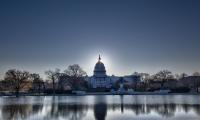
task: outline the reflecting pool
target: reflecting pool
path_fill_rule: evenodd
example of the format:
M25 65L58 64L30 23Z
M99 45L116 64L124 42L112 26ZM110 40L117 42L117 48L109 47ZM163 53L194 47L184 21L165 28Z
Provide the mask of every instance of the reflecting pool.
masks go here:
M16 98L17 97L0 97L0 120L161 120L200 120L200 96L196 95L126 95L122 96L116 95L100 95L96 96L36 96L28 96Z

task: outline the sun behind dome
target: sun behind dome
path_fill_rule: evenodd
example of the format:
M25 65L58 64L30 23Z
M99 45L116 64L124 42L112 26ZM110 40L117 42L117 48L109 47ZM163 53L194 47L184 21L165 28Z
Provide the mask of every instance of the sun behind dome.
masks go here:
M97 63L95 64L94 71L94 76L100 76L105 77L106 75L106 70L104 65L101 61L101 58L99 54L99 59Z
M98 62L95 64L94 71L94 73L92 77L90 79L90 83L92 88L98 89L101 90L105 90L111 88L111 78L110 80L109 76L106 75L106 70L104 65L101 61L101 58L99 54Z

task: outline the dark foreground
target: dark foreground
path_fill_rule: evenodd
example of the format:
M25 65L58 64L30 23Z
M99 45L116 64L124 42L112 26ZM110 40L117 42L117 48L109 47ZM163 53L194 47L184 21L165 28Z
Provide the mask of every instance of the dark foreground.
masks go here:
M118 95L102 95L98 96L92 95L88 95L86 96L32 96L10 97L0 97L0 119L3 120L82 120L143 120L158 120L162 119L167 120L200 120L200 95L126 95L122 96Z

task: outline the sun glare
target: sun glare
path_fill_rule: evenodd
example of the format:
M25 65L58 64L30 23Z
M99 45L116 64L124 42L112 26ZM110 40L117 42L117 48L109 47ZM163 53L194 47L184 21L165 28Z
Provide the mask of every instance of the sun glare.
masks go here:
M107 55L103 54L100 54L100 55L102 64L103 62L104 64L107 72L109 75L109 72L111 68L111 64L110 59ZM99 55L99 54L94 54L96 55L93 55L89 58L92 58L88 61L89 65L88 63L89 66L86 67L88 67L91 72L90 72L92 75L91 71L92 73L93 72L95 65L98 61Z

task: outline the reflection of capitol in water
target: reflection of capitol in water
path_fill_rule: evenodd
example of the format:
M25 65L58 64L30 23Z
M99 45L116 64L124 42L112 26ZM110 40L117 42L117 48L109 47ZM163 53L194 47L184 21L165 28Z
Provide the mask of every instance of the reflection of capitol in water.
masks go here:
M97 120L105 120L106 119L107 111L107 106L105 97L100 96L96 96L98 97L95 97L95 101L93 109L95 118Z
M150 100L149 102L140 102L143 97L137 96L94 96L86 96L74 97L66 96L68 97L62 96L64 97L38 97L40 98L34 97L22 98L18 101L17 98L11 100L8 98L0 98L1 103L0 108L0 120L16 120L20 119L31 120L60 120L64 119L71 120L79 120L83 119L92 120L98 120L117 119L118 117L122 119L131 119L135 118L136 119L140 118L142 120L141 116L153 116L155 119L164 118L179 120L179 115L187 117L191 117L195 119L200 119L200 105L198 102L200 98L199 96L191 96L186 99L178 98L168 98L171 96L164 96L157 99L163 99L166 101L154 102L149 96L145 97ZM133 100L126 100L131 99Z

